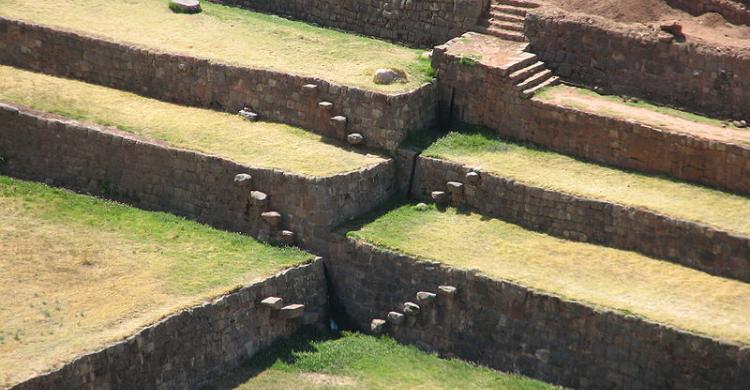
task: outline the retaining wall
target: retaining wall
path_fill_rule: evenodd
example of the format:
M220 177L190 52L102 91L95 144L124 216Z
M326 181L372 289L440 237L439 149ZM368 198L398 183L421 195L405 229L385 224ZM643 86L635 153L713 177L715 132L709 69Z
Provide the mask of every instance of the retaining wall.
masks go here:
M241 165L222 158L170 147L109 128L87 124L0 103L0 153L6 161L0 168L4 174L43 182L120 200L145 209L168 211L228 230L244 232L263 239L275 239L281 228L295 232L298 243L313 249L325 246L324 239L330 228L364 213L381 204L394 192L395 164L392 160L352 172L323 177L304 176L277 170ZM263 211L278 210L283 216L282 226L274 230L259 216ZM266 202L255 201L251 196L251 191L260 191L269 195ZM251 174L252 181L236 184L235 176L242 173Z
M402 342L414 344L424 349L480 363L499 370L516 372L546 381L574 388L635 388L744 389L750 374L750 350L677 330L635 317L596 309L505 281L495 280L475 272L456 269L375 248L369 245L340 237L326 266L332 278L333 292L338 295L345 310L362 329L368 329L372 318L383 318L390 311L400 311L404 301L414 301L417 291L437 292L438 285L451 285L458 288L454 298L439 296L433 307L420 312L412 325L403 325L390 329L389 333Z
M430 47L442 43L475 27L480 17L488 8L489 0L412 0L408 1L390 0L214 0L212 2L243 7L253 10L286 16L326 26L400 42L419 47Z
M247 105L263 119L299 126L339 140L344 140L350 132L363 133L366 146L394 150L410 132L433 127L436 117L435 84L426 84L413 91L397 94L390 94L339 85L315 78L298 76L274 71L229 65L183 55L171 54L0 17L0 63L12 66L107 86L181 104L216 109L235 113ZM345 116L347 121L343 125L330 121L333 116ZM318 106L323 101L334 103L329 107ZM315 87L304 88L307 84Z
M750 237L730 233L697 223L676 219L647 210L599 200L589 199L532 186L495 174L480 172L480 180L475 185L466 181L466 174L471 171L479 172L456 163L419 156L411 193L417 199L431 201L430 192L438 190L448 192L447 181L455 181L464 183L462 198L450 200L456 207L467 206L478 211L482 214L503 219L532 229L568 239L589 242L643 253L647 255L665 259L720 276L750 282Z
M487 127L503 137L531 142L559 152L610 165L652 173L664 173L676 178L742 193L750 194L750 145L714 140L691 135L688 128L682 133L668 131L631 121L589 113L548 103L535 99L527 100L520 97L503 70L478 62L473 65L460 64L460 59L447 53L450 43L435 49L433 65L440 73L439 97L440 111L444 113L451 112L453 122L465 123Z
M739 119L750 119L750 77L750 51L746 48L717 47L699 42L661 42L657 28L640 25L630 25L618 23L597 16L568 14L551 9L534 9L526 18L525 33L531 43L531 51L535 53L562 78L578 83L602 88L607 93L641 97L652 101L675 106L724 118Z
M743 25L741 24L750 25L750 1L746 0L665 0L671 7L682 9L694 15L700 15L711 12L719 13L728 21L734 24Z
M196 388L225 371L239 366L241 362L279 339L290 336L302 323L301 319L290 320L283 318L279 312L261 306L260 301L269 296L280 296L287 304L302 303L311 323L326 324L328 312L326 285L322 259L310 264L290 269L263 281L247 286L209 302L174 314L124 340L78 358L55 371L32 378L13 387L17 390L68 389L187 389Z

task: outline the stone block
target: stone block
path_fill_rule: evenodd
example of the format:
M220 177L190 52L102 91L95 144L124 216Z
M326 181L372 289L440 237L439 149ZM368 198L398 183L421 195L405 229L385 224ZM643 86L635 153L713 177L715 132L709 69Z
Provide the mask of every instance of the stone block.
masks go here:
M395 325L399 325L403 323L405 319L405 318L404 314L397 312L393 311L388 313L387 317L387 321L392 324Z
M252 176L250 174L246 174L242 173L244 174L239 174L235 175L234 180L235 183L244 187L248 189L251 184L252 180Z
M452 298L455 296L457 289L456 287L447 285L442 285L438 287L438 294L442 297Z
M261 215L262 219L272 228L276 228L281 225L282 221L282 216L279 212L275 211L269 211L267 212L263 212Z
M193 14L201 12L201 8L200 4L198 0L170 0L169 7L172 11L176 13L180 13Z
M329 125L333 134L337 137L341 137L343 138L346 134L347 122L347 118L343 116L335 116L329 119Z
M296 236L294 232L287 230L281 230L278 235L277 239L276 240L279 245L288 246L290 246L294 244Z
M243 117L245 119L252 122L253 121L257 121L258 117L257 113L254 113L246 108L244 109L239 111L239 115Z
M314 84L304 84L302 88L303 94L307 96L316 96L318 92L318 86Z
M275 310L280 310L283 306L283 299L279 297L267 297L261 301L261 306L262 306Z
M251 191L251 198L254 206L260 210L265 210L268 206L268 196L264 192L258 191Z
M386 325L386 321L381 319L373 319L370 325L370 329L372 333L377 335L382 334L385 330Z
M364 143L364 138L362 134L358 133L352 133L347 136L347 142L350 144L355 146L360 145Z
M305 306L301 304L291 304L281 308L281 317L285 319L293 319L302 318L304 315L304 310Z
M422 306L425 306L430 304L435 301L436 295L435 293L421 291L416 294L416 299L418 304Z
M333 103L331 102L326 101L322 101L318 103L319 108L327 112L331 112L333 109Z
M416 316L419 312L421 310L420 306L415 303L411 302L405 302L403 308L404 313L408 316Z
M474 171L469 171L465 176L467 185L468 184L474 186L478 185L480 182L480 175L478 172Z
M431 192L431 197L435 203L439 204L440 205L444 205L448 203L448 194L443 191L435 191Z

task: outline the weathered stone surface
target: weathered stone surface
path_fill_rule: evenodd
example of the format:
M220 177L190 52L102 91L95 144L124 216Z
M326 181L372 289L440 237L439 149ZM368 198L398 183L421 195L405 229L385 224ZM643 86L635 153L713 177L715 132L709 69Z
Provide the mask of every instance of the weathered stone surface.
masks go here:
M279 310L283 307L284 301L283 303L283 298L277 297L267 297L261 301L261 305L274 310Z
M172 11L179 13L186 13L191 14L200 13L201 9L200 4L198 0L170 0L169 6Z
M435 301L436 297L435 293L421 291L416 294L416 299L418 304L422 306L425 306L430 304Z
M249 188L252 182L252 177L250 174L242 173L244 174L239 174L235 175L234 180L234 182L246 188Z
M281 317L285 319L295 319L303 317L304 313L305 306L302 304L292 304L282 307L280 310Z
M451 298L455 296L457 289L455 286L443 285L439 286L438 287L438 293L439 295L444 297Z
M385 331L386 321L381 319L374 319L371 321L370 330L371 332L376 335L381 334Z
M432 191L431 193L431 197L434 202L440 205L443 205L448 203L449 197L448 199L448 194L443 191Z
M421 308L420 307L420 306L412 302L406 302L403 307L403 311L405 315L410 316L416 316L419 312Z
M352 145L360 145L364 143L364 137L359 133L352 133L347 136L347 142Z
M405 72L395 69L377 69L374 75L373 80L374 84L386 84L384 85L392 84L396 82L403 82L407 81Z
M467 184L471 185L475 185L479 184L480 180L480 175L478 172L474 171L470 171L466 173L465 177Z
M388 322L394 325L399 325L403 323L405 319L405 318L404 314L397 312L392 311L388 313L387 318Z

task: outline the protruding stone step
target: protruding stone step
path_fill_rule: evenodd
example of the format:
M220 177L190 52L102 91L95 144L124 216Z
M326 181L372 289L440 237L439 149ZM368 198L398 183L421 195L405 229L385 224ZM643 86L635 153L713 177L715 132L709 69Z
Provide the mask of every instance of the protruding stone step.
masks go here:
M279 297L267 297L261 301L261 305L268 308L275 310L280 310L283 306L283 299Z
M318 86L314 84L307 84L303 85L302 90L303 94L307 96L317 96L318 92Z
M386 325L386 321L382 319L373 319L371 322L370 329L372 333L378 335L384 333Z
M277 241L279 245L286 246L290 246L294 244L295 239L296 235L294 232L287 230L281 230L278 234Z
M530 89L541 84L553 76L553 74L551 70L546 69L542 71L535 74L521 82L517 84L516 83L516 87L521 90L525 90Z
M503 22L492 21L490 26L497 29L504 30L511 32L516 32L523 33L524 29L524 23L513 23L507 22L503 23Z
M446 192L442 191L434 191L432 192L431 193L431 197L435 203L440 204L438 205L443 205L448 203L448 195Z
M500 5L506 5L515 7L528 8L537 8L541 5L532 1L522 0L495 0L494 3Z
M301 318L304 314L304 309L306 307L302 304L291 304L281 308L281 317L288 320L293 319Z
M480 174L478 172L474 171L470 171L465 175L466 181L466 183L470 185L474 185L474 186L479 184L481 180Z
M457 289L456 287L447 285L442 285L438 287L438 293L441 297L452 298L455 296Z
M538 61L538 57L534 54L525 52L520 54L518 59L514 63L505 65L508 74L511 74L517 71L532 65Z
M332 111L333 107L333 103L331 102L326 101L322 101L318 103L318 106L325 111L329 112Z
M254 112L253 112L247 108L243 108L243 109L239 111L239 115L243 117L245 120L253 122L257 120L258 118L258 114Z
M428 292L421 291L416 294L416 299L418 304L422 306L427 306L433 303L436 298L436 294L429 292Z
M260 215L266 223L274 229L280 226L282 222L282 214L276 211L267 211L269 212L264 212Z
M198 0L170 0L169 7L173 12L180 13L193 14L201 12L201 8L200 4Z
M496 12L516 15L520 16L525 17L527 13L527 8L507 5L492 4L491 9Z
M490 18L494 20L501 21L519 23L524 24L525 18L521 16L499 12L490 12Z
M421 309L419 305L415 303L411 302L405 302L403 307L403 311L405 315L410 316L415 316L419 313Z
M520 33L506 30L501 30L491 25L488 27L481 27L477 28L477 32L489 35L495 36L495 37L511 41L522 42L527 41L524 35Z
M522 97L526 98L530 98L536 94L540 90L546 87L555 85L559 83L559 79L557 76L553 76L542 83L532 88L528 89L522 91Z
M364 143L364 137L362 134L358 133L352 133L348 135L347 136L347 141L350 145L354 145L355 146L360 145Z
M387 317L387 321L392 324L395 325L401 325L404 321L406 316L402 313L393 311L388 313Z
M347 118L343 116L334 116L329 119L329 124L334 132L336 134L342 137L346 134Z
M235 175L234 179L234 183L249 189L252 182L252 177L250 174L242 173L243 174L239 174Z
M544 62L538 61L531 65L522 69L516 71L510 74L509 77L514 84L526 79L532 75L540 72L546 69Z
M266 193L259 191L251 191L251 199L255 207L264 212L268 206L268 197Z
M454 204L459 205L463 203L464 199L464 186L462 182L449 181L446 185L450 195L450 199Z

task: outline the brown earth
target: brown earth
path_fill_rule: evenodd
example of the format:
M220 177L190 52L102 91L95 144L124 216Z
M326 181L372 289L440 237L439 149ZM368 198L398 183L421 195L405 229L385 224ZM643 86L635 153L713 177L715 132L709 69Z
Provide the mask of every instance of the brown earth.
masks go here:
M729 23L718 13L709 13L699 16L694 16L684 11L670 7L664 0L544 0L543 2L563 9L568 11L600 16L619 22L628 23L658 24L662 22L676 20L683 26L683 32L689 40L700 40L720 46L729 46L746 48L750 46L750 26L740 26Z

